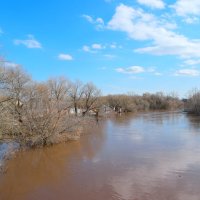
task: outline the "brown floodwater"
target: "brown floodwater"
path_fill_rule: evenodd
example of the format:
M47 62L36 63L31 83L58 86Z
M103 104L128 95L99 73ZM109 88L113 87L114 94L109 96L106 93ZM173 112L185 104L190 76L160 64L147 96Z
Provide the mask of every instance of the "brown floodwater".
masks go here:
M153 112L151 113L143 113L132 115L125 115L112 117L100 122L83 135L79 141L75 141L46 148L26 151L17 153L16 157L7 162L7 173L0 176L0 200L98 200L200 200L200 120L198 117L190 116L180 112Z

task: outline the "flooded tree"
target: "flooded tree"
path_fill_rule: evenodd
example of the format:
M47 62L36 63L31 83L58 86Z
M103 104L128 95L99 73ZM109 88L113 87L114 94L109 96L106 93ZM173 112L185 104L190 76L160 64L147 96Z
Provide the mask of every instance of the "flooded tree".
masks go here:
M82 106L83 110L83 116L87 114L88 112L92 110L94 111L99 108L98 101L101 93L100 90L92 83L88 83L84 85L83 90Z
M78 116L78 110L80 110L81 106L81 100L83 96L84 92L84 86L82 82L78 81L77 81L73 83L71 83L71 86L69 92L69 97L71 100L74 110L76 116Z
M197 114L195 115L200 115L200 91L196 89L192 90L194 91L191 91L188 99L185 104L186 110L190 113Z
M22 145L34 146L41 145L45 145L62 141L64 141L70 138L79 136L82 126L83 116L77 116L77 110L80 105L85 113L89 112L94 106L99 94L99 90L92 84L87 84L83 85L78 82L73 83L63 77L52 79L42 83L39 83L32 80L29 75L19 68L0 67L0 73L0 118L1 122L0 127L1 138L8 138L16 140ZM75 114L71 113L71 109L75 109Z

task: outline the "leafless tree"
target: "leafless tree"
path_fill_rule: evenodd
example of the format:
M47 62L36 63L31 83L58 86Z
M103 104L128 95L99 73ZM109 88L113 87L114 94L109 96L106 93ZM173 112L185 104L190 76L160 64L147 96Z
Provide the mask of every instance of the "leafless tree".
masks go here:
M93 110L98 109L99 105L98 107L98 100L100 96L101 92L95 85L91 83L88 83L84 85L83 91L82 106L84 110L82 114L83 114L84 117L89 111Z
M187 101L185 106L187 111L194 114L199 115L200 115L200 91L198 89L194 89L190 92L189 96L188 101Z
M79 82L81 81L77 81L73 83L71 83L71 86L69 92L69 96L73 106L74 111L76 116L78 116L78 108L80 108L81 99L83 98L84 91L84 87L83 83Z
M1 98L0 107L1 112L0 117L1 121L0 128L1 136L14 138L24 145L28 144L32 146L39 145L44 145L55 142L53 140L63 137L69 137L70 133L74 134L80 127L80 118L74 116L69 114L69 110L72 106L69 96L69 92L71 85L67 80L63 78L51 79L43 83L37 83L31 80L29 76L24 71L19 68L1 68L0 85L0 94Z

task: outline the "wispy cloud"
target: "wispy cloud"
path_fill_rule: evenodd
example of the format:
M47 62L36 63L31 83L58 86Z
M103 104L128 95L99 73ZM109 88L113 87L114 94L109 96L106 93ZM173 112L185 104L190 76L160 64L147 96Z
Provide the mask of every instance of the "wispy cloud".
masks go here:
M181 70L177 70L174 74L176 76L190 76L191 77L200 76L200 71L195 69L179 69Z
M82 48L82 50L86 52L95 53L95 51L92 51L90 46L84 45Z
M165 3L161 0L137 0L138 3L146 6L151 7L149 8L161 9L165 8Z
M69 61L73 60L73 57L71 55L67 54L64 54L62 53L58 55L58 59L60 60Z
M116 44L116 43L107 44L93 43L95 44L88 45L84 45L82 48L83 51L91 53L96 53L101 50L110 49L110 50L113 49L122 48L122 46Z
M135 74L144 73L145 71L145 69L143 67L139 66L130 66L132 67L124 68L117 68L116 71L120 73L129 74Z
M14 42L15 45L23 45L27 47L28 48L42 48L42 46L40 42L36 40L34 36L33 35L29 35L27 36L28 38L23 40L19 39L15 39Z
M189 24L195 24L199 23L199 18L197 17L191 16L193 17L186 17L182 20L186 23Z
M104 57L110 60L111 60L117 57L116 55L110 54L105 54Z
M149 67L150 68L145 68L141 66L130 66L132 67L122 68L116 68L115 70L119 73L127 74L131 75L135 74L150 73L153 75L157 76L161 76L162 74L156 71L155 68Z
M122 47L122 46L115 43L112 43L108 45L105 47L113 49L118 49L116 48L121 49Z
M84 14L84 15L81 16L89 22L89 23L94 24L97 29L101 29L104 28L104 20L101 18L94 18L89 15Z
M105 48L105 46L102 46L104 45L97 43L95 43L89 46L87 45L84 45L82 48L83 51L91 53L98 53L96 52Z
M95 49L101 49L106 48L101 45L103 44L92 44L92 48Z
M192 66L200 64L200 59L189 59L184 61L184 65L188 65Z

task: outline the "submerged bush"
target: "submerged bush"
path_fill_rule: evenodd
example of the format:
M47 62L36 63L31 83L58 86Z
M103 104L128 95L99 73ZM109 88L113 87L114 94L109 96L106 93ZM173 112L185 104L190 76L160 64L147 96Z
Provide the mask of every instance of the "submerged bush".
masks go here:
M92 109L94 108L97 101L98 96L100 92L94 85L90 83L78 85L64 78L51 79L43 83L39 83L32 80L29 75L24 72L20 67L15 68L1 67L0 70L0 121L1 119L0 128L0 139L11 139L17 141L22 145L29 146L46 145L63 140L67 140L68 138L77 137L80 133L83 117L77 114L77 108L81 109L81 112L85 115ZM71 112L75 109L75 114ZM75 84L77 91L74 90Z
M195 114L200 115L200 91L198 90L194 90L189 97L189 98L185 104L186 104L185 107L188 112L191 113Z

